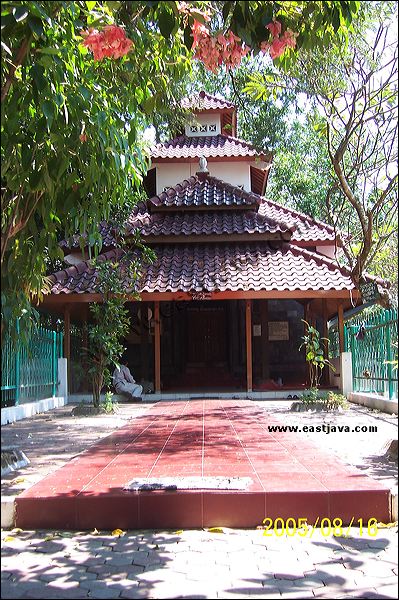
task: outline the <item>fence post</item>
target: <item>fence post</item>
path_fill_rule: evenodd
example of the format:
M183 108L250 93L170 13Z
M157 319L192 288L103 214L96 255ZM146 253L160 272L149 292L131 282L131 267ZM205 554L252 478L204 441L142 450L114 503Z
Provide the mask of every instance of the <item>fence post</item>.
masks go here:
M52 331L52 396L54 397L56 396L57 376L57 335L56 331Z
M386 347L387 367L388 383L389 399L393 399L393 374L392 365L390 361L392 361L391 335L390 329L389 316L388 321L385 325L385 337Z
M352 371L353 387L353 391L357 391L357 383L356 379L357 373L357 366L356 359L357 355L356 348L356 339L354 333L354 327L348 324L347 335L347 344L348 350L351 354L352 358Z
M15 384L16 388L15 395L15 406L17 406L19 402L20 392L20 350L19 335L20 331L19 320L16 320L16 329L17 337L16 335L15 354Z

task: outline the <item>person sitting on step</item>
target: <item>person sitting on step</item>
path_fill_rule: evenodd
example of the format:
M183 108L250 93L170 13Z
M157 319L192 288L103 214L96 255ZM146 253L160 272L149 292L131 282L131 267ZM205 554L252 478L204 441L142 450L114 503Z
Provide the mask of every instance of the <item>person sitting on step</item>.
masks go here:
M140 401L142 400L141 396L143 392L142 386L136 383L129 369L127 360L123 360L121 365L114 370L113 377L113 383L115 390L117 394L121 394L126 396L132 401Z

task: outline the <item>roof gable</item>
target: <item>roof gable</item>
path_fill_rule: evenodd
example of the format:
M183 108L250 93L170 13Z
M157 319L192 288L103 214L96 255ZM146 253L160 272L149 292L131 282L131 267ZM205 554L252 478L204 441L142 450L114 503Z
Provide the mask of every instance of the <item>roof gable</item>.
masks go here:
M154 209L173 208L214 208L221 207L225 208L234 207L255 207L262 201L261 197L256 194L244 190L240 188L204 173L200 173L187 179L156 196L152 197L149 201L149 206Z

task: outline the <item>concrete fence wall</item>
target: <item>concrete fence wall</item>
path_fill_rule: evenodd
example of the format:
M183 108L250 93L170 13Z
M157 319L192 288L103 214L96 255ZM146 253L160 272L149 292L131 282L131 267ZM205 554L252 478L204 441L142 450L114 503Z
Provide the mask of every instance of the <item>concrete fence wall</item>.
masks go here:
M67 358L58 358L58 377L57 396L43 399L34 402L22 403L16 406L1 408L1 425L7 425L19 420L63 406L67 404L68 400L67 367Z

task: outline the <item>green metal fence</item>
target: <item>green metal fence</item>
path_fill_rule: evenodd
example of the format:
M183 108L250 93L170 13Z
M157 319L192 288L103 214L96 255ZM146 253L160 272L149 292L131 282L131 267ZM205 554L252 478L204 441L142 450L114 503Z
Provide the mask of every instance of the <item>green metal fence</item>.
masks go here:
M353 385L355 391L376 393L388 396L390 399L397 398L398 390L397 371L391 361L397 360L397 351L398 335L397 330L398 318L396 310L383 310L366 318L359 316L345 326L346 331L345 350L352 352Z
M15 338L6 335L2 345L2 358L1 403L2 407L16 405L22 402L33 401L56 395L58 379L58 358L62 357L62 343L63 334L40 327L37 328L26 345L22 344L18 338L18 323Z

